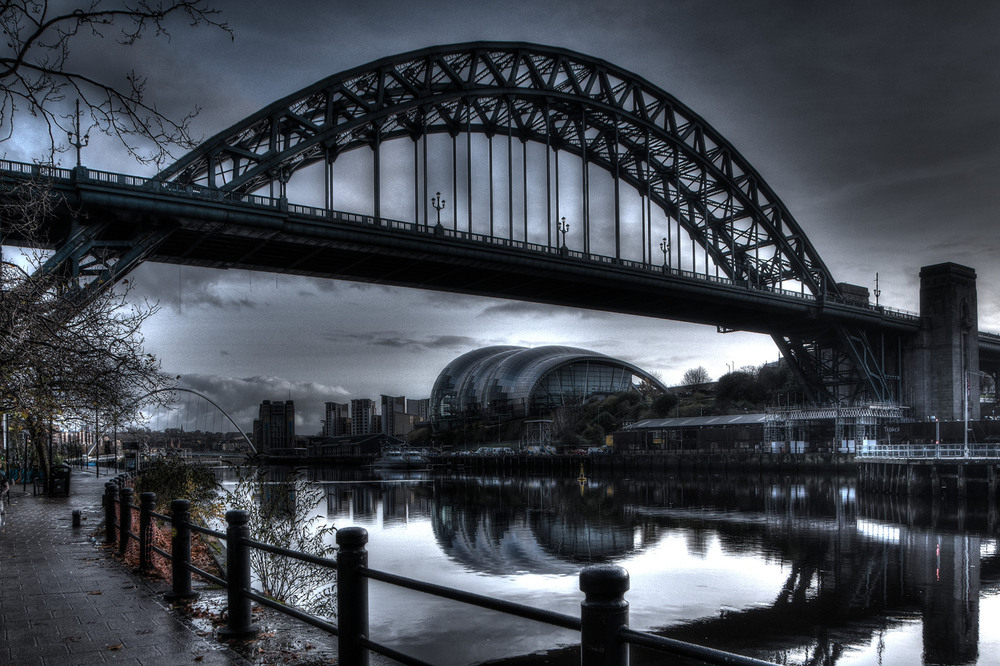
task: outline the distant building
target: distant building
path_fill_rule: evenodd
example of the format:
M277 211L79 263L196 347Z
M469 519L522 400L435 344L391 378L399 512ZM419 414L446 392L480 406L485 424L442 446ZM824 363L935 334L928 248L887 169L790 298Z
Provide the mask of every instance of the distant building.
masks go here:
M275 449L282 449L293 448L295 444L294 405L293 400L273 402L265 399L259 407L259 417L253 422L254 444L258 453L265 453Z
M363 398L359 399L352 399L350 404L351 418L351 435L353 436L374 434L380 431L379 424L376 413L376 405L372 399Z
M396 416L405 414L405 407L406 401L405 396L390 396L382 394L381 397L381 432L392 437L405 432L398 432L396 425ZM404 423L410 423L407 419Z
M336 437L350 434L350 422L349 403L325 402L325 419L323 424L322 435L326 437Z
M406 400L406 413L415 416L417 422L426 422L429 420L430 408L430 398L424 398L426 399Z

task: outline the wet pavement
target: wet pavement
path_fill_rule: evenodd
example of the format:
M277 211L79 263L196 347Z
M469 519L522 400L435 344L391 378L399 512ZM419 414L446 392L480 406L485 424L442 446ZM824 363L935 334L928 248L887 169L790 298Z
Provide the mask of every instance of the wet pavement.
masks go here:
M112 663L151 665L200 664L253 664L261 661L249 661L209 635L205 636L162 599L161 589L126 569L123 563L108 556L98 547L104 535L98 532L103 520L101 499L106 479L73 469L69 496L53 497L32 494L32 486L13 485L10 494L11 502L0 528L0 664L15 666L86 665ZM72 511L81 511L81 527L73 527Z

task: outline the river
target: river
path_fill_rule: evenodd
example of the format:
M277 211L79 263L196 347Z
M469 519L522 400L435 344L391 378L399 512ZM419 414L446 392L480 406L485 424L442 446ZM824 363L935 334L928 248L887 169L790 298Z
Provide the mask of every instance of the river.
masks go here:
M613 563L627 568L632 586L627 595L633 628L785 664L819 665L922 664L1000 664L1000 554L997 547L998 513L972 502L955 507L859 494L853 477L680 475L663 473L625 478L472 477L423 473L374 473L357 470L309 469L308 478L324 486L326 502L317 510L336 527L361 526L369 531L370 567L435 583L573 615L580 614L579 570L591 563ZM526 664L579 664L575 633L371 582L371 637L429 662L449 666L504 660ZM633 647L633 664L663 662Z

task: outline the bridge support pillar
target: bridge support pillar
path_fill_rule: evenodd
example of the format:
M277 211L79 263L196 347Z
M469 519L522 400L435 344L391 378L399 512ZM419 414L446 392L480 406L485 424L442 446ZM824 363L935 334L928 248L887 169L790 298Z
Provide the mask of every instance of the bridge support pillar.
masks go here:
M905 401L912 405L914 417L920 419L935 416L940 420L963 420L967 404L969 420L979 419L979 374L978 318L976 274L973 269L953 263L945 263L921 268L920 308L921 330L904 346L904 367Z

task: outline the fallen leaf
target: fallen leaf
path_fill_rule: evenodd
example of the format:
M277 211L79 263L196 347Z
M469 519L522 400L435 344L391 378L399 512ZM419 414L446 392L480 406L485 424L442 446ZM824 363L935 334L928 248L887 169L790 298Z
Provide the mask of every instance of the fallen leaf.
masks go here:
M123 648L125 646L121 643L118 644L109 646L108 645L107 649L112 650L119 650Z
M88 592L88 595L101 595L104 593L100 590L93 590Z

